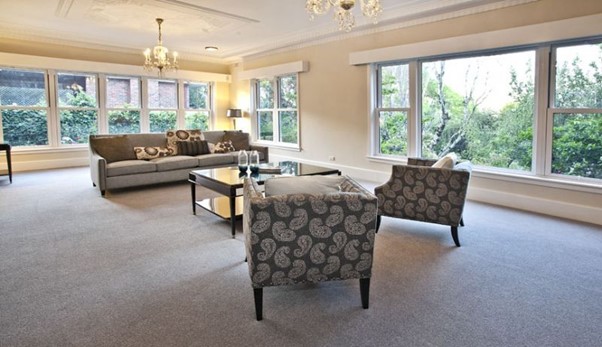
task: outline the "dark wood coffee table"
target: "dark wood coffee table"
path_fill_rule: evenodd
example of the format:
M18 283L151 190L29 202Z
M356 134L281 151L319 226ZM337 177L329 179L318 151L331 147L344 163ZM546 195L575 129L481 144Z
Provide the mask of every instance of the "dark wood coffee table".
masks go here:
M232 236L235 237L236 227L235 228L236 219L241 217L243 205L242 201L243 189L243 181L246 175L239 171L238 166L221 168L198 170L190 171L188 180L191 184L192 210L196 216L196 205L227 220L230 219ZM291 161L283 161L259 165L262 167L268 166L281 168L281 174L269 173L260 173L250 175L260 184L262 184L269 178L282 175L295 176L320 175L342 175L339 170ZM212 198L196 201L196 187L199 185L210 189L225 196L222 197Z

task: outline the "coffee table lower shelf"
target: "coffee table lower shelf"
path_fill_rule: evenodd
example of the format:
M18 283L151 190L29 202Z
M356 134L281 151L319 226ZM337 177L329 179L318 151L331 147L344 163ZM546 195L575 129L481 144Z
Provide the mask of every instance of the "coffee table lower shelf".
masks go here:
M196 205L220 217L229 221L231 220L230 205L230 198L226 196L221 196L223 197L219 197L201 200L195 202ZM244 204L243 203L243 196L237 196L235 204L235 219L241 219L242 217Z

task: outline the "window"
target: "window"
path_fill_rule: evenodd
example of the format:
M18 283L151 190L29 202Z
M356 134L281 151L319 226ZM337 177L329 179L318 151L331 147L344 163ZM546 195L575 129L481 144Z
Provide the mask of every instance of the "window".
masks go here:
M531 175L552 175L566 179L602 179L602 38L552 45L542 45L480 53L468 53L432 58L421 58L409 61L375 64L372 133L372 154L379 157L400 158L408 156L440 157L449 152L456 152L461 158L470 160L480 169L498 171L511 171L516 174ZM418 83L409 83L414 72ZM415 101L408 96L416 93Z
M80 144L87 143L90 134L96 134L98 131L98 114L97 79L96 75L91 74L73 73L57 73L56 86L60 127L60 144Z
M440 60L422 63L422 157L437 158L453 151L464 159L471 160L473 164L489 167L527 171L531 172L534 114L534 72L535 50L521 52Z
M376 113L378 128L378 153L382 155L394 155L403 156L407 155L408 133L408 113L410 112L409 93L409 69L407 64L396 64L394 65L380 65L378 68L378 89Z
M108 132L112 134L119 133L141 133L141 87L140 78L136 77L112 76L106 76L106 103L108 126Z
M150 129L150 132L164 132L170 129L176 129L178 100L177 93L177 82L173 80L168 80L148 79L148 102Z
M185 111L185 129L196 129L209 130L210 111L208 106L210 98L209 95L209 85L205 83L184 82L184 87L185 101L184 105Z
M255 81L257 139L285 145L298 145L298 110L297 75L286 75L277 77L273 79L260 79Z
M14 146L45 146L49 145L48 136L48 117L49 109L48 104L45 72L39 71L8 69L0 68L0 93L1 133L3 142L7 142Z
M553 99L549 114L552 118L552 134L551 173L563 175L602 179L602 43L555 47L554 52L555 58L553 93Z

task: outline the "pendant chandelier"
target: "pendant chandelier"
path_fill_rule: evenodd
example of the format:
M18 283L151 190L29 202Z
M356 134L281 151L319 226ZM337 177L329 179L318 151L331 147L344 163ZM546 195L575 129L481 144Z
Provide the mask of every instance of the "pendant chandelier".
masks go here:
M171 53L172 58L168 57L169 50L162 45L162 38L161 25L164 19L160 18L156 18L156 23L157 21L159 31L157 44L152 50L152 55L150 47L144 51L145 61L143 66L145 70L150 71L157 69L160 77L164 71L174 70L178 68L177 59L178 55L176 51Z
M332 6L334 11L334 19L338 22L339 30L349 32L355 25L355 19L352 11L357 0L306 0L306 9L310 15L310 19L313 20L316 15L321 15L327 12ZM358 0L361 5L361 10L364 16L372 19L375 24L378 16L382 11L380 0Z

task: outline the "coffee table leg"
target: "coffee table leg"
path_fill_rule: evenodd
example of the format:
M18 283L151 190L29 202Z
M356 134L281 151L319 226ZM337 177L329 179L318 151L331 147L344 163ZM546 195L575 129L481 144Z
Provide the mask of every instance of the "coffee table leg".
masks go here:
M191 183L191 190L192 206L192 210L194 215L196 215L196 185L195 183Z
M235 211L236 211L235 206L236 197L229 197L230 206L230 210L231 226L232 238L235 238L236 227L235 222L236 222L236 218Z

